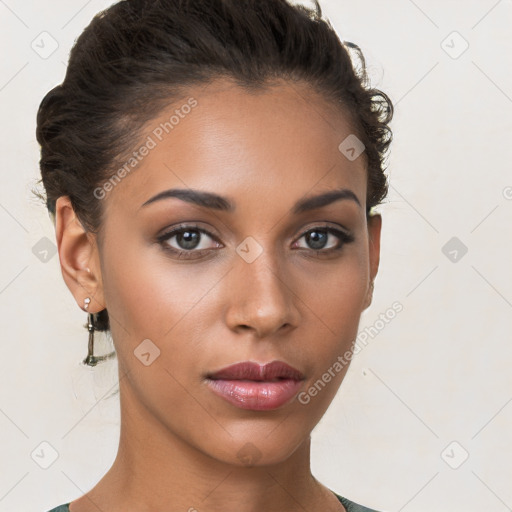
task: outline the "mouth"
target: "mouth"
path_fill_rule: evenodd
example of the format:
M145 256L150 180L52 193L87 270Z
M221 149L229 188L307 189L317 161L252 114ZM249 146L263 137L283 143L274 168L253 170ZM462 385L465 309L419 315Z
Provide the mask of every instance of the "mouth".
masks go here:
M281 361L276 361L263 365L249 361L245 361L224 368L214 373L207 374L206 381L211 391L231 404L239 408L259 411L272 410L281 407L290 402L298 392L305 378L300 371Z
M281 380L292 380L299 381L304 379L304 375L297 369L281 361L273 361L263 365L250 361L245 361L224 368L214 373L207 374L207 378L214 380L241 380L275 382Z

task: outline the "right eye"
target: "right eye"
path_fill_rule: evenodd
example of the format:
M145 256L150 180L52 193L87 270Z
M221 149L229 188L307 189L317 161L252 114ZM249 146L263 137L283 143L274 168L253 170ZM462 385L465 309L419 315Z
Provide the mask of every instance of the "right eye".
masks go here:
M206 242L206 247L200 247L202 240L205 235L211 239L216 241L216 248L220 244L213 235L204 229L196 225L181 225L166 232L158 237L159 242L165 250L169 251L180 259L195 258L205 255L210 249ZM175 239L176 246L173 247L169 240Z

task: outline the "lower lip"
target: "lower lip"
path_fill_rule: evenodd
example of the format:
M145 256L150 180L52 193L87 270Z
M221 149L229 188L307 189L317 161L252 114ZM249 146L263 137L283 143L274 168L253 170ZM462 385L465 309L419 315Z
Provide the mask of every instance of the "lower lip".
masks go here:
M298 392L303 382L289 379L271 382L269 381L227 380L220 379L216 380L211 379L207 379L208 385L213 392L230 403L240 408L260 411L276 409L282 406L291 400Z

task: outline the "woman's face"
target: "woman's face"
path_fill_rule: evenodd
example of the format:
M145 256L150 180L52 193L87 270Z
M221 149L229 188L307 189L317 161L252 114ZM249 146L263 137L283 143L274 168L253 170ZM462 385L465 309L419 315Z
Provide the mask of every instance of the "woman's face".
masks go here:
M380 216L366 221L366 177L363 155L354 159L353 152L343 153L338 146L353 133L346 117L303 86L286 84L252 94L227 82L218 81L196 90L148 124L140 145L135 148L137 163L103 198L105 210L104 241L98 248L95 272L100 277L95 297L107 308L122 377L120 382L122 413L132 426L152 437L157 432L177 438L214 458L233 464L273 464L285 459L303 443L325 412L342 382L350 361L344 356L356 339L361 312L368 306L370 280L376 275L379 256ZM279 407L262 397L263 409L243 408L255 402L241 400L236 404L216 394L207 375L240 361L263 363L279 360L299 370L305 378L294 385L295 395ZM175 197L150 200L170 189L223 196L200 204ZM296 209L297 205L316 196L341 189L352 191L341 199L308 203L308 208ZM164 237L178 226L182 231Z

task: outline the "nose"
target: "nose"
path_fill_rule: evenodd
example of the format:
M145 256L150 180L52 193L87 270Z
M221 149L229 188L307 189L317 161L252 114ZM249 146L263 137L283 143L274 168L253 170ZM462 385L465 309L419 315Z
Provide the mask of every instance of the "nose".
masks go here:
M259 338L269 337L281 331L290 330L298 326L300 315L297 305L298 297L289 272L284 272L284 263L279 261L265 248L258 258L250 263L236 254L234 265L228 277L227 288L228 306L226 314L226 323L231 330L236 331L251 330Z

